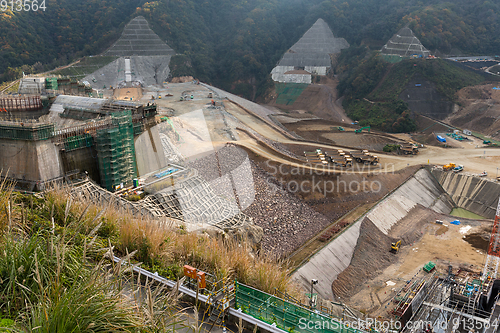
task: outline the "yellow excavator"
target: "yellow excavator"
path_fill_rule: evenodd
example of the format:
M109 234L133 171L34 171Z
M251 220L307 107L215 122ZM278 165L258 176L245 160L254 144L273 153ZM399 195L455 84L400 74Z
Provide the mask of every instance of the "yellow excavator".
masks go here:
M399 240L396 242L391 243L391 252L396 253L398 253L401 243L401 240Z
M445 165L444 164L443 169L444 171L448 171L453 170L456 166L456 164L454 163L450 163Z

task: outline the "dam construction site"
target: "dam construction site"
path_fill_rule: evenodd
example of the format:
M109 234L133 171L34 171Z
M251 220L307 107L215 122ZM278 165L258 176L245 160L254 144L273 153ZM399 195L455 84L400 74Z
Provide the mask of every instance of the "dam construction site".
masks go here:
M278 97L271 103L260 105L192 78L183 83L170 83L168 63L175 52L154 34L143 17L137 17L126 26L123 36L103 54L116 59L84 77L85 84L71 77L26 77L15 95L0 95L0 177L14 184L17 192L38 197L55 187L66 187L70 196L112 207L125 214L177 226L183 231L249 243L252 253L288 263L291 279L299 291L295 296L278 289L266 292L232 279L205 284L216 273L199 271L190 261L182 268L187 280L179 287L181 292L206 305L210 323L222 332L226 321L245 321L245 331L350 333L373 332L497 332L500 313L498 265L500 260L500 182L497 183L500 148L487 144L483 138L446 123L430 118L433 136L447 137L449 145L418 141L430 133L385 133L349 120L336 93L336 79L328 75L330 59L313 47L314 56L307 56L308 44L317 39L333 42L327 54L336 54L349 45L343 38L335 38L324 21L318 20L273 71ZM176 282L141 268L137 262L132 269L172 288ZM321 76L319 84L314 84L294 69L299 59L315 75ZM311 111L302 107L317 96L328 96L328 101Z

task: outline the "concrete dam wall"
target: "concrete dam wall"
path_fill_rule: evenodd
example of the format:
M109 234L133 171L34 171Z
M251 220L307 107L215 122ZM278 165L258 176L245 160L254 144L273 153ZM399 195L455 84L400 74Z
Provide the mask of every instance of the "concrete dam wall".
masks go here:
M1 154L0 161L0 170L4 170L2 174L14 179L18 179L26 181L41 182L63 176L63 171L57 147L50 140L40 141L16 140L0 139L0 150Z
M451 197L457 206L487 218L494 219L498 202L500 195L500 184L492 182L484 178L475 177L470 175L459 173L447 172L439 170L432 170L432 173Z
M318 279L318 284L315 290L323 299L333 299L332 284L336 277L350 265L360 234L362 222L366 219L373 223L381 232L387 235L393 226L406 217L412 209L419 205L437 212L446 214L450 213L454 206L453 201L427 169L420 169L402 185L384 198L374 207L355 222L352 226L309 259L309 261L297 270L292 276L308 290L312 279Z
M149 128L134 139L138 175L141 176L160 169L166 167L168 163L165 156L158 130L158 125L153 127Z

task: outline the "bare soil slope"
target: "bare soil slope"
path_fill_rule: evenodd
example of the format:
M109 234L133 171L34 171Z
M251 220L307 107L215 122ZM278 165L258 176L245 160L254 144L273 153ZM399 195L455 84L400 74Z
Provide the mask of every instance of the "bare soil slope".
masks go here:
M352 121L347 117L339 99L337 89L338 80L326 77L322 77L319 83L312 84L307 87L292 105L279 105L275 103L276 95L269 104L270 105L285 110L297 110L306 111L320 118L340 122L351 123Z
M423 228L429 221L433 221L439 214L418 204L408 215L408 216L391 229L389 235L386 235L375 226L369 219L365 218L361 227L359 240L356 246L353 258L349 267L339 275L332 285L333 293L337 296L346 299L361 289L364 282L373 278L381 274L383 270L398 260L398 256L390 252L390 244L398 239L402 240L402 246L410 245L421 238Z
M493 84L482 85L463 88L457 93L459 108L449 116L447 117L445 121L455 126L479 132L490 136L495 139L500 139L500 90L492 89L497 86Z

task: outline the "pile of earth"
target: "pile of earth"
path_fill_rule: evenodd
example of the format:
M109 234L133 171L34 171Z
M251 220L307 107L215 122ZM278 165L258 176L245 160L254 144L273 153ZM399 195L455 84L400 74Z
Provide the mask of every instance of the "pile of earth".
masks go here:
M500 90L496 89L500 85L490 84L462 88L457 94L457 105L456 110L445 119L445 122L455 126L484 134L490 136L495 139L500 140Z

